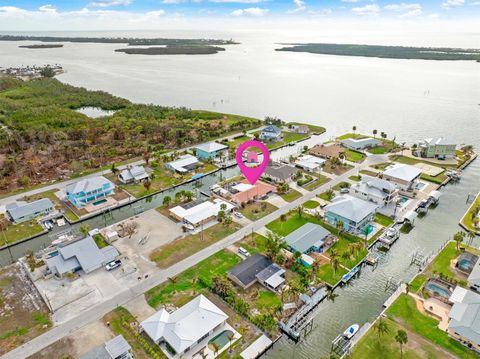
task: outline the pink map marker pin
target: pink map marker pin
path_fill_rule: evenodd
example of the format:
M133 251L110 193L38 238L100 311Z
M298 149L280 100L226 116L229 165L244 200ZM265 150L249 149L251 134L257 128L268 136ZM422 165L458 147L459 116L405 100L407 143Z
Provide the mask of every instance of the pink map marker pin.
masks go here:
M236 152L236 161L240 169L248 181L253 185L261 176L267 166L269 162L269 152L266 146L262 142L254 140L250 140L241 144L238 148ZM263 161L259 166L255 167L248 167L244 164L243 159L243 152L250 147L254 147L260 149L263 155Z

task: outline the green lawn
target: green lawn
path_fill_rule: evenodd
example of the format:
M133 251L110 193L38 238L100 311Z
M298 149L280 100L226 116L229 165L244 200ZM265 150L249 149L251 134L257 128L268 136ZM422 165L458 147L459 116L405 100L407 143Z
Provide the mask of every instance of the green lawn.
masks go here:
M222 143L229 146L230 150L236 150L238 146L244 142L245 142L252 139L251 137L247 136L241 136L229 141L223 141Z
M376 172L375 172L368 170L361 170L360 173L361 174L367 175L373 177L377 177L378 173Z
M407 329L416 333L433 343L441 347L462 359L478 358L478 354L476 354L472 351L447 335L448 334L438 328L438 320L420 313L417 309L414 299L410 296L402 294L392 305L386 312L388 316L396 322L406 327Z
M473 231L479 231L479 228L476 228L473 221L475 217L477 217L476 213L478 213L477 209L480 209L480 192L476 197L474 201L469 208L461 220L461 223L467 227L469 229Z
M332 266L328 263L319 267L319 269L317 273L318 278L319 278L330 285L333 286L340 280L341 280L342 276L348 273L348 271L342 267L340 267L334 272Z
M428 279L425 275L421 274L418 274L410 283L410 291L416 293L418 293Z
M34 221L29 221L18 224L12 224L6 220L7 225L6 229L0 235L0 246L16 242L43 232L44 231L43 227L33 220ZM0 219L4 217L4 215L0 213Z
M457 165L444 164L444 163L440 164L431 162L425 159L414 158L406 156L396 155L391 155L389 157L391 161L407 164L412 165L414 165L418 163L423 163L431 165L435 167L448 168L452 169L457 168Z
M380 163L370 166L373 168L380 171L384 171L385 169L391 165L392 165L392 162L382 162L384 163Z
M377 223L383 226L387 227L392 224L393 224L393 220L391 218L380 213L376 213L374 220Z
M316 208L320 205L319 202L311 200L308 201L303 204L303 208L304 207L308 209L312 209Z
M317 196L325 201L331 201L335 196L334 194L332 198L331 199L329 194L328 192L324 192L320 194Z
M98 234L97 234L93 236L93 238L95 242L100 249L105 247L109 245L108 243L103 236L104 235Z
M156 263L161 268L166 268L188 257L237 231L240 227L240 225L233 223L226 227L223 223L219 223L204 230L202 237L199 232L198 234L190 235L182 239L178 239L162 246L153 251L150 256L150 259Z
M301 197L302 195L301 193L293 189L290 189L287 193L279 195L286 201L289 202L291 202Z
M330 178L327 177L322 175L316 175L317 179L313 182L303 187L304 188L307 190L311 191L317 188L330 181Z
M240 211L245 217L253 221L255 221L262 218L278 209L277 207L267 202L254 202L256 203L247 204L244 209L243 207Z
M316 134L321 134L325 132L327 130L323 127L309 124L297 122L290 122L286 125L291 125L289 124L296 125L305 125L309 127L310 131Z
M175 292L187 292L195 290L200 291L210 285L212 278L217 275L226 273L232 267L241 262L241 258L237 255L227 250L222 250L183 272L176 277L175 285L170 281L161 284L151 289L145 293L146 298L150 306L156 308L161 304L177 299L178 294ZM194 277L198 279L193 287L192 280Z
M252 235L248 235L245 239L240 242L240 246L241 246L247 250L252 254L257 253L265 253L267 248L266 247L267 238L257 233L253 233L253 237L252 239Z
M420 177L421 179L437 184L442 184L448 177L445 173L441 173L436 176L432 176L422 173Z
M331 188L334 189L332 190L339 191L340 189L347 188L348 188L352 185L348 182L346 182L342 181L344 182L340 182Z
M346 152L346 158L348 161L355 162L360 163L358 162L363 162L363 161L366 157L366 155L360 152L351 150L350 149L346 149L345 154Z
M282 135L283 137L280 141L272 142L265 142L266 147L270 150L276 149L285 145L292 142L296 142L304 139L310 136L308 135L310 134L302 134L291 132L286 131L282 131ZM259 131L254 134L258 134L261 132Z
M271 310L275 308L280 308L282 307L282 303L279 297L274 293L270 291L265 291L263 290L259 292L258 300L257 298L256 303L255 307L259 309L260 310Z
M353 181L357 182L361 181L361 177L362 179L361 175L351 175L353 176L349 176L349 179Z

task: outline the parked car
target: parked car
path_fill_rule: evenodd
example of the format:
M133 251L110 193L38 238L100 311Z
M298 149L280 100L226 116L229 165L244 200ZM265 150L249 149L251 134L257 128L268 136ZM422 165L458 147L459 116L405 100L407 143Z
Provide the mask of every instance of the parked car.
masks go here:
M247 257L251 256L250 255L250 254L245 248L241 247L239 247L238 252L244 256Z
M340 191L341 194L345 194L349 193L349 189L347 188L341 188Z
M234 212L234 216L236 216L238 218L243 218L244 216L239 212Z
M110 271L121 266L121 261L119 260L115 260L106 264L105 269L108 271Z

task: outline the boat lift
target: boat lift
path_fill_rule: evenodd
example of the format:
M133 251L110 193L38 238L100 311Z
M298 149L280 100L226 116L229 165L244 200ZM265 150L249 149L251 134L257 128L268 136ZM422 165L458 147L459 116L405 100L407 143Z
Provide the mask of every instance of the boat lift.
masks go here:
M410 256L411 257L411 261L410 265L415 265L419 267L419 269L423 268L428 262L428 261L432 254L431 252L426 254L425 254L418 248L416 248L412 253Z

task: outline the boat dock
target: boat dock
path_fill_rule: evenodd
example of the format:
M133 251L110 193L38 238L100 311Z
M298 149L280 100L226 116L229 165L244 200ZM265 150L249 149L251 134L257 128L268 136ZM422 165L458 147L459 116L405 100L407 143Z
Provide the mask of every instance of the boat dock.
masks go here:
M339 358L343 358L348 355L349 355L351 350L364 335L370 328L371 328L372 324L368 322L361 326L356 334L350 339L345 338L343 333L337 336L332 342L331 349L331 353L336 354Z
M326 298L327 294L327 290L324 286L315 292L310 298L306 295L301 296L304 298L306 297L308 298L304 305L291 317L286 322L280 321L279 324L280 329L290 338L295 341L297 341L301 338L301 334L304 328L311 324L312 317L310 315L312 312L318 305L321 302Z

